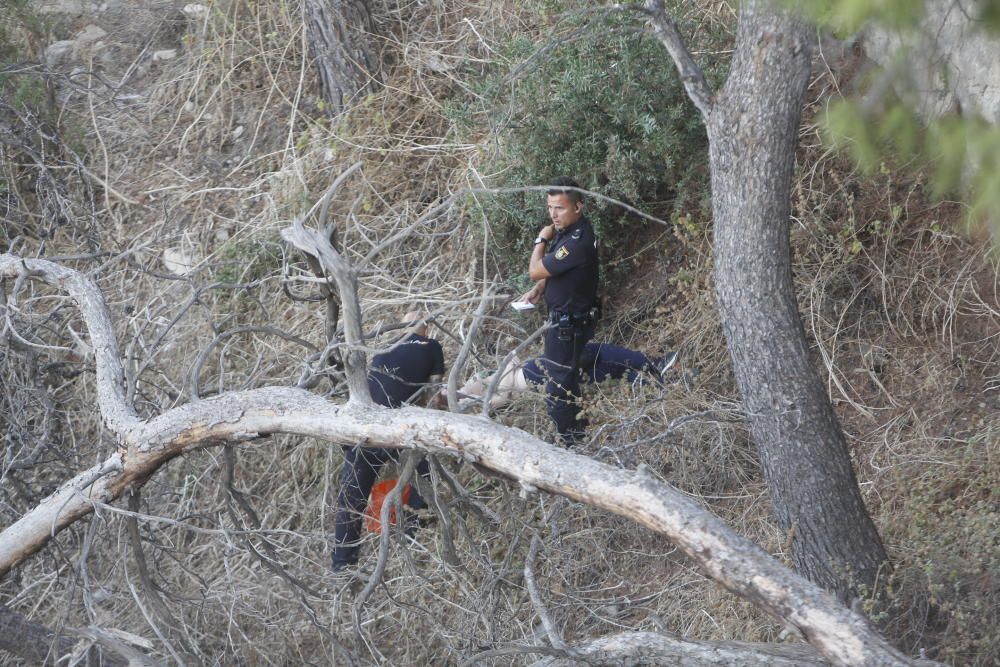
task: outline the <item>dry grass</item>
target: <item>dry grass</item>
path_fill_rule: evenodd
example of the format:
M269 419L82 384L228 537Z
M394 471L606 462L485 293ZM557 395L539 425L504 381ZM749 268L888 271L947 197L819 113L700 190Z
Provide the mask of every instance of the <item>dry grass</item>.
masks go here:
M385 87L333 122L322 115L303 51L297 2L217 3L201 24L167 23L154 7L131 28L156 44L180 40L184 57L160 69L148 70L139 52L127 82L117 91L96 84L62 99L63 123L82 137L85 164L106 186L55 190L81 223L56 227L46 244L26 238L20 252L77 253L83 247L110 253L72 262L96 277L107 295L135 376L139 411L149 415L186 400L197 353L235 327L271 325L323 347L321 304L289 300L287 295L316 293L305 264L278 241L278 231L309 207L335 176L358 159L365 165L334 206L347 253L355 262L459 188L482 186L489 134L459 139L443 111L448 98L469 94L469 82L500 59L500 43L513 30L537 31L536 16L511 3L412 3L382 7L383 47L391 63ZM206 664L350 663L457 664L483 650L548 643L522 580L524 561L534 534L544 542L534 568L548 609L569 642L619 630L655 630L702 639L776 640L782 629L751 606L718 589L663 540L607 514L530 495L446 461L463 490L442 485L458 565L446 564L445 523L420 532L418 542L394 540L384 585L356 610L357 588L327 573L340 452L321 442L272 438L240 449L233 482L253 507L262 527L231 502L219 483L225 469L222 451L206 450L176 462L146 485L137 511L144 558L174 623L158 618L139 578L124 505L100 508L0 585L2 600L45 624L120 628L152 640L156 654ZM888 629L909 651L925 650L954 664L995 664L1000 590L997 460L1000 310L996 261L985 244L955 229L957 207L929 203L916 176L863 176L813 145L802 151L793 234L801 309L851 446L866 497L896 561ZM637 239L631 266L643 280L622 286L598 337L652 352L681 347L680 382L669 387L605 385L588 390L586 408L593 427L587 453L625 466L640 465L694 496L779 558L784 556L735 391L712 298L709 224L692 213L689 226ZM368 325L391 321L415 301L438 313L438 335L453 358L485 286L494 280L488 224L473 197L420 224L404 242L383 251L363 279L362 296ZM3 471L4 522L23 511L60 480L114 448L94 415L90 370L60 350L28 356L4 353L4 419L25 429L24 443L41 444L37 424L59 423L43 470ZM296 381L303 370L304 348L269 334L250 332L220 341L200 371L201 393ZM67 330L82 331L71 311L42 291L33 293L18 321L52 345L65 345ZM468 371L488 371L535 323L489 320ZM550 429L539 396L528 395L497 417L536 434ZM198 263L185 277L167 273L161 259L167 249L181 249ZM58 361L84 373L40 382L40 367ZM513 655L486 664L523 664L531 657Z

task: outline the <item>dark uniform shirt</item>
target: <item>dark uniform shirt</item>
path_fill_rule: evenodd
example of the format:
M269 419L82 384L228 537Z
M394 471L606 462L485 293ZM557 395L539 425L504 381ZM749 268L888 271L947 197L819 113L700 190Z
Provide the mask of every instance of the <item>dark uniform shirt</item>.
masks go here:
M436 341L417 334L410 334L400 344L390 351L375 356L372 360L368 378L369 389L374 402L387 407L398 408L426 384L431 376L441 376L444 372L444 360L441 345Z
M597 303L599 268L596 238L590 223L586 218L580 218L576 223L558 233L542 259L543 265L550 275L546 282L544 297L546 304L550 312L578 314L587 312Z

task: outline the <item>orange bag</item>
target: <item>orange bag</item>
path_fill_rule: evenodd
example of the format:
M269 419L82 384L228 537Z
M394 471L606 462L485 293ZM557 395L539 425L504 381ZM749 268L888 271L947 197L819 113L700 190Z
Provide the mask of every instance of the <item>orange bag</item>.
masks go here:
M366 531L374 533L381 533L381 526L380 517L384 499L396 485L397 479L387 479L377 483L373 486L365 512L364 523ZM404 488L402 494L402 502L405 506L408 502L411 489L408 483ZM397 525L396 507L390 507L389 514L390 525Z

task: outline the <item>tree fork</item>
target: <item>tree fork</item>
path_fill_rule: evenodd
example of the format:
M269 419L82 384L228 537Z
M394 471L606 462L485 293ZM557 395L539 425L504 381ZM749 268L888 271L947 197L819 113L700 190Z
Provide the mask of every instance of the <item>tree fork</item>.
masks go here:
M779 526L791 537L792 560L801 574L831 591L845 603L864 592L871 595L888 560L879 535L863 503L842 431L812 361L795 297L789 241L790 195L800 119L811 67L813 28L764 0L741 2L736 44L727 81L718 94L711 92L660 0L647 0L644 8L655 33L673 59L689 95L702 114L708 131L714 227L714 276L721 319L738 387L742 396Z

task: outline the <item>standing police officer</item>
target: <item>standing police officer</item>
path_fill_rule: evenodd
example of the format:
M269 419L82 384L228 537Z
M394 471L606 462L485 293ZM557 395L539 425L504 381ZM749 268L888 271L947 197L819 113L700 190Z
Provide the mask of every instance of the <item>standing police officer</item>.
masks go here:
M544 358L549 361L550 378L546 385L548 413L555 423L561 441L566 445L574 445L584 437L586 422L579 419L579 376L580 356L584 346L592 337L598 313L599 266L596 239L591 224L583 215L583 197L576 182L566 177L559 177L552 182L547 194L547 207L552 224L545 227L535 240L529 265L529 278L539 282L521 299L536 304L543 294L553 327L545 333Z
M376 404L391 408L398 408L411 402L430 385L439 382L444 372L443 350L439 342L427 337L427 327L418 311L409 311L403 321L416 324L390 351L375 356L372 360L368 377L368 384L372 399ZM332 557L334 571L338 572L357 563L362 522L362 514L373 486L382 467L389 461L397 461L402 450L394 448L368 448L358 447L344 447L344 458L335 524L335 542ZM412 487L406 505L414 509L424 509L428 505ZM417 472L429 480L429 470L426 458L417 466Z

